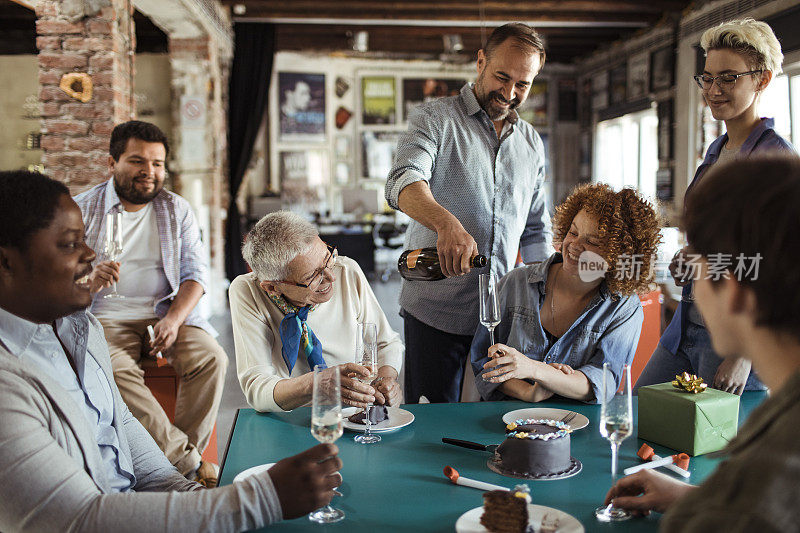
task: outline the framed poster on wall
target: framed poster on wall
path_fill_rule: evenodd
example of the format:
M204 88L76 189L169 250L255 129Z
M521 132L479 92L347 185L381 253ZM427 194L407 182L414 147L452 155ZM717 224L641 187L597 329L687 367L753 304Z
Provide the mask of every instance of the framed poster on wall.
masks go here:
M419 104L441 97L452 96L458 95L466 80L462 79L434 78L408 78L402 80L402 87L403 117L407 122L410 111Z
M592 97L592 109L595 110L603 109L608 107L609 99L608 87L609 81L609 75L608 71L602 71L593 76L591 81Z
M652 91L667 89L673 85L674 62L675 53L671 45L655 50L651 55L651 78L650 82Z
M540 127L546 127L548 123L547 105L548 105L548 81L534 81L529 92L527 99L517 110L520 117L535 126Z
M362 124L367 125L390 125L396 123L396 81L394 77L380 76L370 76L362 78Z
M656 110L658 122L657 137L658 135L658 159L661 161L669 161L673 156L673 101L671 99L658 102Z
M649 87L649 55L646 51L641 53L632 55L628 60L627 81L627 96L628 100L632 100L643 97L647 94Z
M396 151L399 138L405 133L403 132L386 131L386 132L365 131L361 133L362 139L362 176L371 179L377 179L386 180L391 169Z
M325 120L325 74L320 74L281 72L278 74L279 106L279 136L282 141L318 142L325 140L326 125Z
M623 64L612 69L609 74L609 94L610 104L613 105L621 104L626 101L627 93L627 64Z
M327 205L330 176L329 151L322 149L283 151L278 153L279 173L281 184L281 201L290 209L295 209L306 213L323 211Z

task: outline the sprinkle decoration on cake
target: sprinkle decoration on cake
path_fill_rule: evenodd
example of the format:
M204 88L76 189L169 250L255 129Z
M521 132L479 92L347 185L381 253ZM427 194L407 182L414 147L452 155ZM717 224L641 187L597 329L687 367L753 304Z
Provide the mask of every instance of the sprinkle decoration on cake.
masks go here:
M527 485L517 485L514 490L495 490L484 493L484 510L479 522L491 533L531 533L535 530L529 525L528 505L531 501L530 490Z
M546 440L561 438L568 434L572 431L571 427L563 422L550 419L519 419L506 426L506 436L509 437ZM555 430L555 431L544 429L545 430L524 431L520 428L533 425L546 426Z
M488 461L490 468L504 475L527 479L556 479L576 474L582 467L581 463L570 456L570 434L572 430L569 425L557 420L547 419L518 419L506 425L506 438L498 447L493 458Z

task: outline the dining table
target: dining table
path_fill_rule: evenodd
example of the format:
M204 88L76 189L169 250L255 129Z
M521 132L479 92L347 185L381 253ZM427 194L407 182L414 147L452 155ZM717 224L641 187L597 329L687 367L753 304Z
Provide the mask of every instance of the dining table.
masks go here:
M527 483L534 504L557 509L577 518L587 532L600 531L648 532L657 530L660 515L656 513L616 523L603 523L596 520L594 510L602 504L611 483L611 445L599 433L600 406L567 400L533 404L516 401L401 405L415 417L412 423L394 431L381 433L382 441L364 446L353 441L354 432L346 430L337 443L342 464L342 496L333 498L332 505L346 512L345 519L337 523L323 525L309 521L305 516L269 526L269 532L452 532L459 517L466 512L482 505L482 491L452 483L443 473L444 467L451 466L462 476L509 488ZM581 471L572 477L555 480L524 480L503 476L488 468L491 453L444 444L442 437L499 445L505 437L504 414L513 410L538 407L571 410L589 418L589 426L571 432L571 455L583 464ZM220 471L220 485L230 484L238 473L257 465L274 462L318 444L310 433L311 408L303 407L288 412L260 413L250 409L239 409ZM637 401L633 396L634 431L619 449L619 476L625 468L642 463L636 452L645 441L637 438ZM692 457L688 469L692 476L686 480L697 485L709 476L725 455L718 453ZM767 397L765 392L745 392L741 397L739 412L740 426L753 409ZM662 458L678 452L647 441Z

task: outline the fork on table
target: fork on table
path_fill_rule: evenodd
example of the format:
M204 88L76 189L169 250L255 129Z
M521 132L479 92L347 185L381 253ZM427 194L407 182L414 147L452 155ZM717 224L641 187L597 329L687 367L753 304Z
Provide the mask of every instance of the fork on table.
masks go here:
M568 424L576 417L578 413L574 412L570 412L564 416L560 421L566 424Z

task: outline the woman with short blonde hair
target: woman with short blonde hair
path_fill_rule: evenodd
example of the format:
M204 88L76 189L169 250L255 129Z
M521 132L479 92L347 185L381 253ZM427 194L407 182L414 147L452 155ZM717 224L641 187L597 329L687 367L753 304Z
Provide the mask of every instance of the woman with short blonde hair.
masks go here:
M748 18L723 23L704 32L701 38L701 45L706 54L704 71L694 77L714 118L725 122L726 132L711 144L686 193L687 198L711 167L767 151L794 151L793 146L774 131L774 119L759 117L758 101L773 77L780 74L783 57L779 43L772 30L766 23ZM720 359L714 351L703 320L693 303L690 274L686 268L690 259L682 249L676 255L670 267L677 285L684 287L682 301L672 320L636 384L636 388L672 380L675 375L686 371L698 375L715 388L739 394L746 390L760 390L765 387L751 369L750 361L737 358Z

